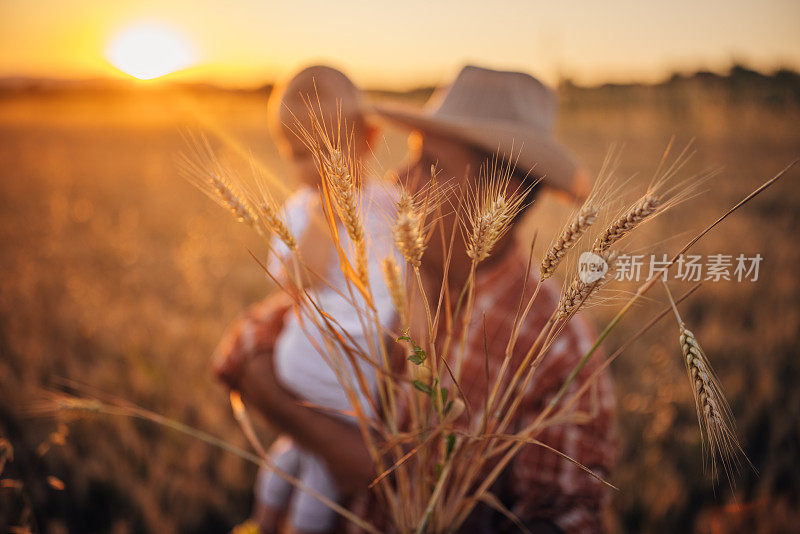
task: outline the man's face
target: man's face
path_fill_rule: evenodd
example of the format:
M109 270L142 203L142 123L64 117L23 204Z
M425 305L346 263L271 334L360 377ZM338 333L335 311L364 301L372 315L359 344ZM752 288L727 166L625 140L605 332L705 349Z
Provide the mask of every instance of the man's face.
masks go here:
M435 167L440 180L449 182L457 188L467 185L468 181L477 173L477 168L481 163L477 151L462 142L438 135L418 132L413 132L408 139L408 150L407 167L401 170L401 176L406 175L405 183L413 190L418 190L426 185L431 179L431 168Z
M457 224L455 198L467 190L476 175L481 164L482 153L459 141L432 134L415 132L409 136L409 153L406 165L401 168L399 173L404 182L412 192L418 191L431 181L431 167L435 166L439 183L446 182L453 187L452 207L448 202L443 205L441 214L435 213L430 215L429 219L438 221L425 253L423 263L427 269L441 272L444 267L446 255L442 245L442 236L448 245L451 235L456 239L453 248L453 261L468 262L461 234L457 229L453 234L453 225Z

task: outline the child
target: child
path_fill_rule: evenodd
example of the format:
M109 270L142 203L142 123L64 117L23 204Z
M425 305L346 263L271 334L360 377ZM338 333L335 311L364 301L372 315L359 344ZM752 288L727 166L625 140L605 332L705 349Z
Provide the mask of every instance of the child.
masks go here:
M377 356L371 349L378 340L367 340L356 307L364 310L364 303L357 299L355 305L321 216L319 188L322 179L317 170L311 153L295 134L295 125L298 120L309 130L307 102L311 102L318 117L326 122L327 128L336 127L337 118L352 138L353 154L358 161L365 156L376 131L366 120L360 92L344 74L330 67L317 66L304 69L271 96L269 107L273 135L300 188L285 203L287 225L295 236L304 263L323 278L325 282L312 282L311 293L317 302L365 353ZM275 371L282 384L302 399L336 414L351 412L353 408L327 356L319 353L317 346L326 351L325 339L312 323L297 312L288 314L274 347ZM334 527L335 513L315 498L294 488L273 472L262 470L258 475L254 516L263 532L276 532L283 516L288 512L290 527L296 532L326 532ZM376 310L382 326L390 324L395 317L390 295L382 281L380 261L393 252L389 227L384 218L393 205L392 191L384 185L365 179L360 191L363 223L370 251L368 270ZM334 501L340 497L325 466L318 458L299 448L286 436L280 436L269 453L277 467ZM357 364L374 397L377 378L374 367L365 361ZM289 259L289 250L275 237L272 248L284 261ZM362 389L356 386L361 407L368 415L374 414ZM345 231L341 227L339 232L344 250L351 250ZM271 273L281 272L281 260L273 258ZM353 376L353 369L349 365L339 365L346 375Z

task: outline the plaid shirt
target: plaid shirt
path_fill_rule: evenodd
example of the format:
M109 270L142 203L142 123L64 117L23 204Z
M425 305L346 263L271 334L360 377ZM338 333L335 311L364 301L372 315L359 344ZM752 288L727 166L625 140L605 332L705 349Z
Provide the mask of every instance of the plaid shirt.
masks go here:
M525 445L518 453L490 490L507 508L535 531L537 522L549 522L568 534L602 531L601 510L609 496L608 487L568 460L541 446ZM504 358L505 350L522 294L526 262L517 252L477 270L475 300L462 371L462 388L473 411L473 417L480 416L486 395L486 367L489 371L489 384L493 384ZM568 456L604 478L610 475L616 452L615 397L609 375L605 372L575 404L573 411L588 415L583 422L548 426L535 435L536 439ZM517 431L534 421L560 388L571 371L595 340L595 332L579 314L570 321L545 355L527 387L521 404L507 432ZM515 368L538 336L557 304L560 292L557 282L550 280L543 283L530 312L521 326L510 369ZM500 513L481 505L461 531L468 532L514 532L518 529ZM381 525L386 518L368 495L361 495L354 500L353 509L371 523ZM603 358L598 353L585 367L570 387L565 398L578 389L598 367ZM252 324L259 322L257 306L241 324L245 330L259 330ZM536 285L538 273L532 272L529 277L524 302L532 296ZM348 530L359 531L350 523Z
M492 490L517 517L529 524L544 520L554 524L565 532L597 532L602 530L601 510L608 496L608 487L568 460L540 446L526 445L520 451ZM472 407L480 416L486 393L486 369L488 365L490 384L494 383L500 368L522 293L526 262L518 253L511 253L497 263L478 270L475 301L462 375L462 388ZM609 374L604 372L579 400L573 410L590 416L581 424L564 424L546 427L535 435L536 439L575 460L602 477L609 476L616 453L615 398ZM526 388L522 402L508 431L519 431L535 420L561 387L572 370L596 339L595 333L583 317L579 315L570 320L544 357ZM535 340L558 303L561 288L555 280L543 282L529 314L522 325L510 368L515 369ZM598 367L603 358L596 354L568 389L566 398L580 387ZM533 295L538 278L537 271L529 275L524 303ZM518 530L509 524L509 531Z

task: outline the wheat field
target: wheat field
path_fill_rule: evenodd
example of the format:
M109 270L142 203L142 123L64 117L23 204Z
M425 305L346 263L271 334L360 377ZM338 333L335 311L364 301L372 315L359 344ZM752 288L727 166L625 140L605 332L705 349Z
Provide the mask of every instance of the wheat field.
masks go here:
M264 255L262 241L177 175L176 155L185 148L185 128L202 129L225 139L232 158L250 151L279 175L283 170L267 131L266 92L136 89L7 90L0 95L0 436L9 440L14 454L1 476L21 483L21 488L0 487L0 528L20 524L29 513L37 532L219 532L247 516L255 468L203 443L144 422L98 416L63 421L30 417L25 408L47 389L70 389L129 401L247 447L231 415L226 393L211 379L208 359L227 322L272 288L251 255ZM800 253L794 237L800 227L800 171L795 170L702 242L695 253L764 255L759 281L706 283L681 310L714 365L730 401L742 445L759 473L744 469L737 480L735 501L724 485L715 487L703 474L699 434L674 322L665 321L632 345L612 368L619 402L620 458L612 481L619 489L606 519L611 532L779 532L798 521L800 465L800 364L795 356L800 348ZM724 79L687 78L652 87L562 88L559 138L576 152L592 174L598 172L612 144L623 145L618 174L647 180L671 137L684 144L694 138L689 172L721 167L721 173L700 187L704 193L649 224L645 238L665 253L673 252L690 236L800 154L800 87L796 77L760 77L743 71ZM522 235L552 235L569 210L545 197L526 219ZM405 134L389 130L376 150L378 169L391 169L404 158ZM641 325L628 320L606 346L616 348ZM664 306L665 296L655 291L641 313ZM598 305L590 311L600 325L614 308ZM402 96L419 103L427 92Z

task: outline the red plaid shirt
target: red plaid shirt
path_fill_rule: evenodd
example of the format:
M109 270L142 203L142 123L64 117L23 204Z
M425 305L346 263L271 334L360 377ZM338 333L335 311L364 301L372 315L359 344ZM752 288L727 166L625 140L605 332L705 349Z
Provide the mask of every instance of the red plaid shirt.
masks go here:
M608 487L573 463L540 446L526 445L520 451L492 491L504 500L505 506L524 522L534 524L536 520L547 520L567 532L597 532L602 530L601 509L608 496ZM488 353L489 383L493 384L499 371L522 293L526 262L518 253L511 253L498 262L478 271L474 309L469 330L468 349L463 365L462 386L471 406L480 414L486 394L486 370ZM615 397L609 374L603 373L574 406L574 411L589 415L587 422L546 427L533 437L577 461L602 477L609 476L616 453ZM581 357L587 352L596 338L596 333L579 314L569 322L543 358L526 389L522 403L508 432L519 431L535 420L560 388ZM517 366L536 339L559 301L560 287L558 281L550 280L542 284L532 308L523 324L513 353L511 370ZM596 354L568 389L567 398L585 382L603 360ZM532 296L538 279L538 271L529 275L524 303Z

